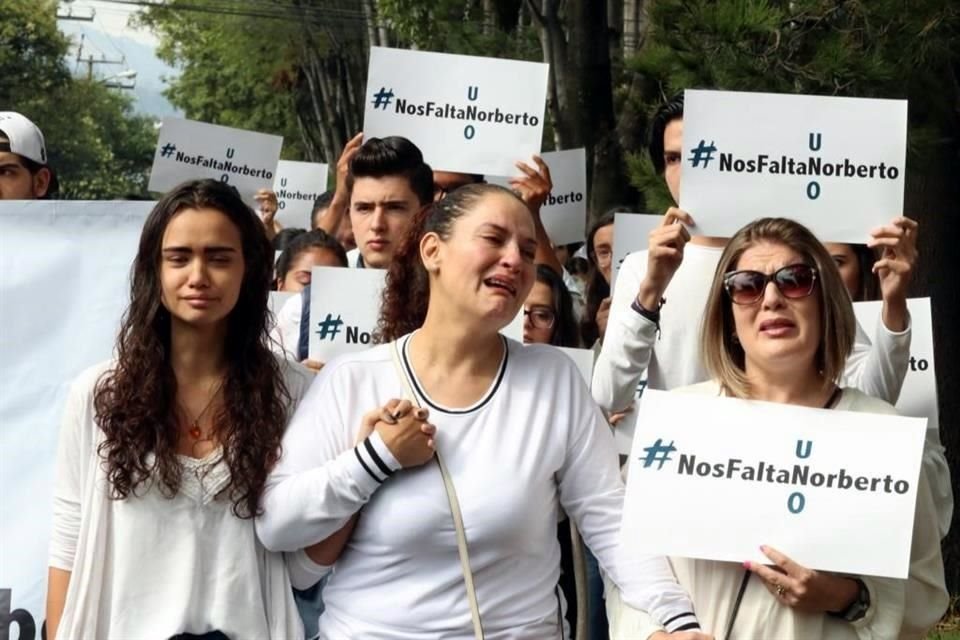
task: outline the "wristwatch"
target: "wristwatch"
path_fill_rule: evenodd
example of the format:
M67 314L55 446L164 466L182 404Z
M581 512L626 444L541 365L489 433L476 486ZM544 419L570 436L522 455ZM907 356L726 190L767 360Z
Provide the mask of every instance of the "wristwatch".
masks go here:
M856 597L852 603L844 610L836 612L828 612L828 615L846 620L848 622L855 622L863 618L869 609L870 605L870 594L864 582L858 578L851 578L858 584L858 592Z

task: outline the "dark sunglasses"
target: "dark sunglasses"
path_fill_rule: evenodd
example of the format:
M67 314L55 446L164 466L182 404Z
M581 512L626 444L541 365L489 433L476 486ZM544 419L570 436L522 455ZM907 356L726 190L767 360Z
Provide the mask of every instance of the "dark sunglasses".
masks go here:
M731 272L726 274L723 281L724 287L733 303L743 305L756 303L763 297L767 284L772 281L783 296L789 299L798 299L808 296L812 293L819 274L814 266L803 264L793 264L781 268L771 274L766 274L756 271L744 270Z

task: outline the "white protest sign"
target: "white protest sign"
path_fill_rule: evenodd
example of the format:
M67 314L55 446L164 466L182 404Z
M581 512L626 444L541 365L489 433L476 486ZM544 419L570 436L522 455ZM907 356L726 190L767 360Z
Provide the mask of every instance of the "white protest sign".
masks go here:
M587 215L587 189L585 148L542 153L541 157L549 168L553 185L551 194L540 210L541 219L549 237L557 245L567 244L584 241ZM504 186L509 188L509 178L502 176L486 176L487 182ZM519 157L514 160L521 160L536 169L536 165L531 158ZM519 172L515 169L508 175L517 176Z
M168 117L163 119L148 186L149 191L164 192L187 180L211 178L234 186L249 205L254 206L253 194L261 188L272 189L282 144L282 137L194 121Z
M298 292L280 291L270 291L268 299L268 308L275 320L277 315L287 301L292 297L299 294ZM274 325L271 325L271 330Z
M612 427L616 446L618 453L622 456L630 455L636 430L638 413L637 408L644 391L647 385L647 381L645 377L639 382L634 395L634 403L624 414L622 418Z
M548 64L490 58L376 47L371 47L370 54L363 132L366 137L404 136L415 143L434 170L481 174L513 175L516 161L540 152L548 75Z
M340 267L328 267L316 266L312 268L310 300L310 333L308 347L309 359L321 362L327 362L338 355L360 351L370 348L372 335L376 328L382 293L387 272L383 269L344 269Z
M324 163L301 162L280 160L277 167L273 189L277 196L278 202L277 221L285 228L311 229L311 217L314 201L327 190L328 165Z
M729 237L746 224L760 217L784 216L805 224L821 241L865 243L870 230L902 214L905 177L907 101L799 95L687 90L684 99L681 207L695 219L694 235Z
M652 214L616 213L614 223L611 289L615 286L616 278L623 262L630 253L649 249L649 232L661 225L664 216Z
M522 343L523 341L523 336L524 316L523 309L522 306L516 317L505 327L499 332L506 337Z
M907 299L907 303L911 318L911 353L908 363L908 368L896 407L902 415L927 418L925 459L933 465L930 480L940 522L941 535L945 535L952 519L953 503L950 476L940 435L938 401L934 357L934 347L930 298ZM868 332L868 336L873 340L881 320L882 301L854 302L854 310L859 324Z
M678 556L736 562L751 561L770 563L759 551L760 544L772 546L809 569L906 579L908 573L914 515L926 421L919 418L829 410L647 389L639 405L639 420L644 429L636 436L630 458L621 535L631 553ZM731 526L707 526L703 523L727 523Z
M588 388L590 388L595 357L595 352L591 349L574 348L564 347L556 347L570 358L574 362L582 376Z
M129 299L129 275L144 219L155 204L151 202L103 201L78 202L37 200L33 201L0 201L0 295L4 320L0 338L0 448L4 460L0 467L0 636L15 628L12 637L27 638L28 623L39 632L44 620L47 567L52 520L54 465L64 402L71 382L82 370L110 358L122 315Z

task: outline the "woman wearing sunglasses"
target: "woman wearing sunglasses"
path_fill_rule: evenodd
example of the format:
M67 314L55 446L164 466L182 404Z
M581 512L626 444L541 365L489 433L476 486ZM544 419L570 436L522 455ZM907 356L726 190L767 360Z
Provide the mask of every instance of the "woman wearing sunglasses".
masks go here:
M786 219L761 219L740 230L725 247L712 282L701 337L702 358L713 380L678 390L836 410L891 414L896 412L888 403L838 385L854 341L855 321L849 296L831 255L804 226ZM670 558L679 583L688 589L704 628L726 637L851 639L858 638L920 638L943 614L948 603L933 504L926 473L922 469L918 492L909 577L907 581L813 571L800 565L777 549L761 547L773 566L680 558ZM864 543L869 545L869 532L863 531Z

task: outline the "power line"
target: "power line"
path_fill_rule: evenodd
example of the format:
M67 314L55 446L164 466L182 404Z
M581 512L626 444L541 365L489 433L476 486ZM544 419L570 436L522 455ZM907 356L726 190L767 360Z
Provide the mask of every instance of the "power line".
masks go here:
M201 5L194 4L154 2L147 0L99 0L104 3L132 6L223 15L264 18L295 22L300 22L306 18L315 23L336 22L333 18L345 21L365 24L366 18L362 11L342 8L286 5L288 6L274 5L270 8L266 8L261 4L255 8L246 3L228 2L211 2Z

